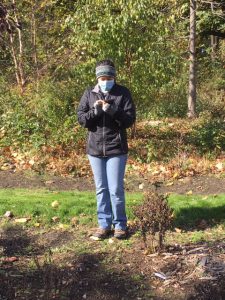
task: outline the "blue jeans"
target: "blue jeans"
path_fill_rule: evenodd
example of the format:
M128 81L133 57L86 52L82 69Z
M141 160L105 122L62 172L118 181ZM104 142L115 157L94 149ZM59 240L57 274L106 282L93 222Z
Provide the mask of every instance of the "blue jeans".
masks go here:
M89 155L88 156L91 165L94 177L96 189L97 207L97 214L99 227L106 229L111 229L112 224L115 229L120 229L125 230L127 225L127 220L125 208L125 200L123 178L124 180L125 168L127 159L127 155L123 155L104 157L97 157Z

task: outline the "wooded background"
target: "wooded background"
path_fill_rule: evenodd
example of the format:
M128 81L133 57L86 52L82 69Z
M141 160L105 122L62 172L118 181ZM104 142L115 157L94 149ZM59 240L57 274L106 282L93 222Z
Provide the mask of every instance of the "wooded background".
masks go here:
M0 2L0 126L1 146L14 144L23 147L28 140L34 148L38 148L50 140L60 143L76 142L84 133L77 128L76 108L83 91L87 86L95 84L95 65L98 60L110 58L115 62L118 76L117 81L127 86L132 92L137 108L139 120L144 118L185 117L188 111L188 91L190 56L190 6L193 1L181 0L117 0L113 1L103 0L82 1L56 0L14 0ZM196 65L197 99L195 111L196 115L209 114L214 118L224 119L225 59L225 4L223 0L211 1L200 1L195 1L196 23L195 46L193 55Z

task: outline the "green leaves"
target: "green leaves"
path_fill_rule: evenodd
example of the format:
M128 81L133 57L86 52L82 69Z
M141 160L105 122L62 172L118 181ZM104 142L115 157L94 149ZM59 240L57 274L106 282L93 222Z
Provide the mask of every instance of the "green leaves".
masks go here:
M103 0L82 0L78 1L56 0L47 1L31 0L16 1L18 16L23 25L22 38L24 53L23 57L24 69L27 78L25 89L31 94L42 95L43 82L53 82L50 86L54 91L54 85L58 87L58 83L63 82L60 88L66 88L64 98L50 97L43 92L43 110L46 105L49 114L59 115L60 107L56 105L67 97L69 102L78 102L82 93L86 86L95 84L94 68L97 61L106 58L114 59L117 70L117 80L131 89L135 101L139 109L154 108L154 115L183 115L186 104L186 92L188 64L189 2L174 0L117 0L113 1ZM225 26L223 20L218 14L222 13L221 6L216 6L212 12L209 4L198 3L198 31L197 44L198 71L203 82L207 75L211 77L211 56L212 48L209 44L209 35L204 31L217 30L223 30ZM1 76L12 86L15 82L15 68L9 45L4 45L0 55ZM216 61L216 67L223 69L224 47L220 41L220 45L214 49L218 57ZM19 53L18 43L15 42L15 50ZM220 85L223 89L223 80ZM67 91L69 85L71 92ZM63 112L62 117L66 117Z
M184 62L178 62L179 48L175 47L172 41L168 41L168 36L173 35L174 28L170 25L176 26L176 16L171 14L168 21L168 15L165 15L163 10L171 5L174 1L169 2L140 0L110 2L103 0L98 0L91 4L88 0L84 4L77 5L77 9L67 17L66 22L68 27L73 33L70 40L76 52L84 51L84 55L81 64L83 65L90 62L90 58L95 62L106 57L112 58L115 62L118 69L118 79L131 88L134 93L135 100L142 103L151 99L152 90L161 86L172 79L170 77L177 73L177 67ZM90 72L92 72L94 65L91 66Z

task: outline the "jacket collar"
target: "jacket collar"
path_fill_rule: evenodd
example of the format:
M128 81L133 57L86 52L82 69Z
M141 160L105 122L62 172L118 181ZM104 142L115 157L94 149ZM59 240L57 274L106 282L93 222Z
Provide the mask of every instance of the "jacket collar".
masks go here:
M93 87L92 92L99 93L100 91L99 85L97 83L94 88Z

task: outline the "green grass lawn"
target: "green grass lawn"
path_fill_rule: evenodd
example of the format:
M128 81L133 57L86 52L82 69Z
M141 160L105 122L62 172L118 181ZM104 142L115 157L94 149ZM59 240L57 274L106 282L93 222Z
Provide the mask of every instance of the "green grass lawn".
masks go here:
M39 222L42 224L51 224L52 220L52 217L57 216L60 218L59 222L64 223L69 223L72 217L78 217L80 224L96 223L96 205L95 194L90 192L81 192L75 191L63 192L59 192L43 190L13 189L0 189L0 213L1 217L6 211L12 211L15 217L31 217L31 221L30 224ZM181 195L171 194L169 197L169 204L174 211L175 219L175 226L187 227L197 225L195 223L204 219L212 224L218 222L224 222L225 218L225 195L210 196L190 195ZM144 196L140 193L126 193L127 205L127 211L129 220L133 218L132 207L141 202ZM52 208L51 203L57 200L59 204L58 208Z
M204 196L200 195L182 195L172 194L169 198L169 205L173 208L175 217L175 226L190 227L194 226L199 223L199 221L205 220L211 225L215 224L219 222L221 223L225 223L225 194L213 195Z
M13 189L0 189L0 215L3 215L7 211L12 211L15 217L31 217L31 223L35 222L40 222L44 224L50 224L52 217L56 216L60 218L60 222L65 223L69 223L72 217L78 217L81 224L85 224L96 221L96 205L95 194L90 192L80 192L76 191L62 192L54 192L43 190ZM134 193L136 194L127 193L127 208L128 217L132 219L132 206L140 202L142 197L141 193ZM59 204L58 208L52 208L51 203L57 200Z

